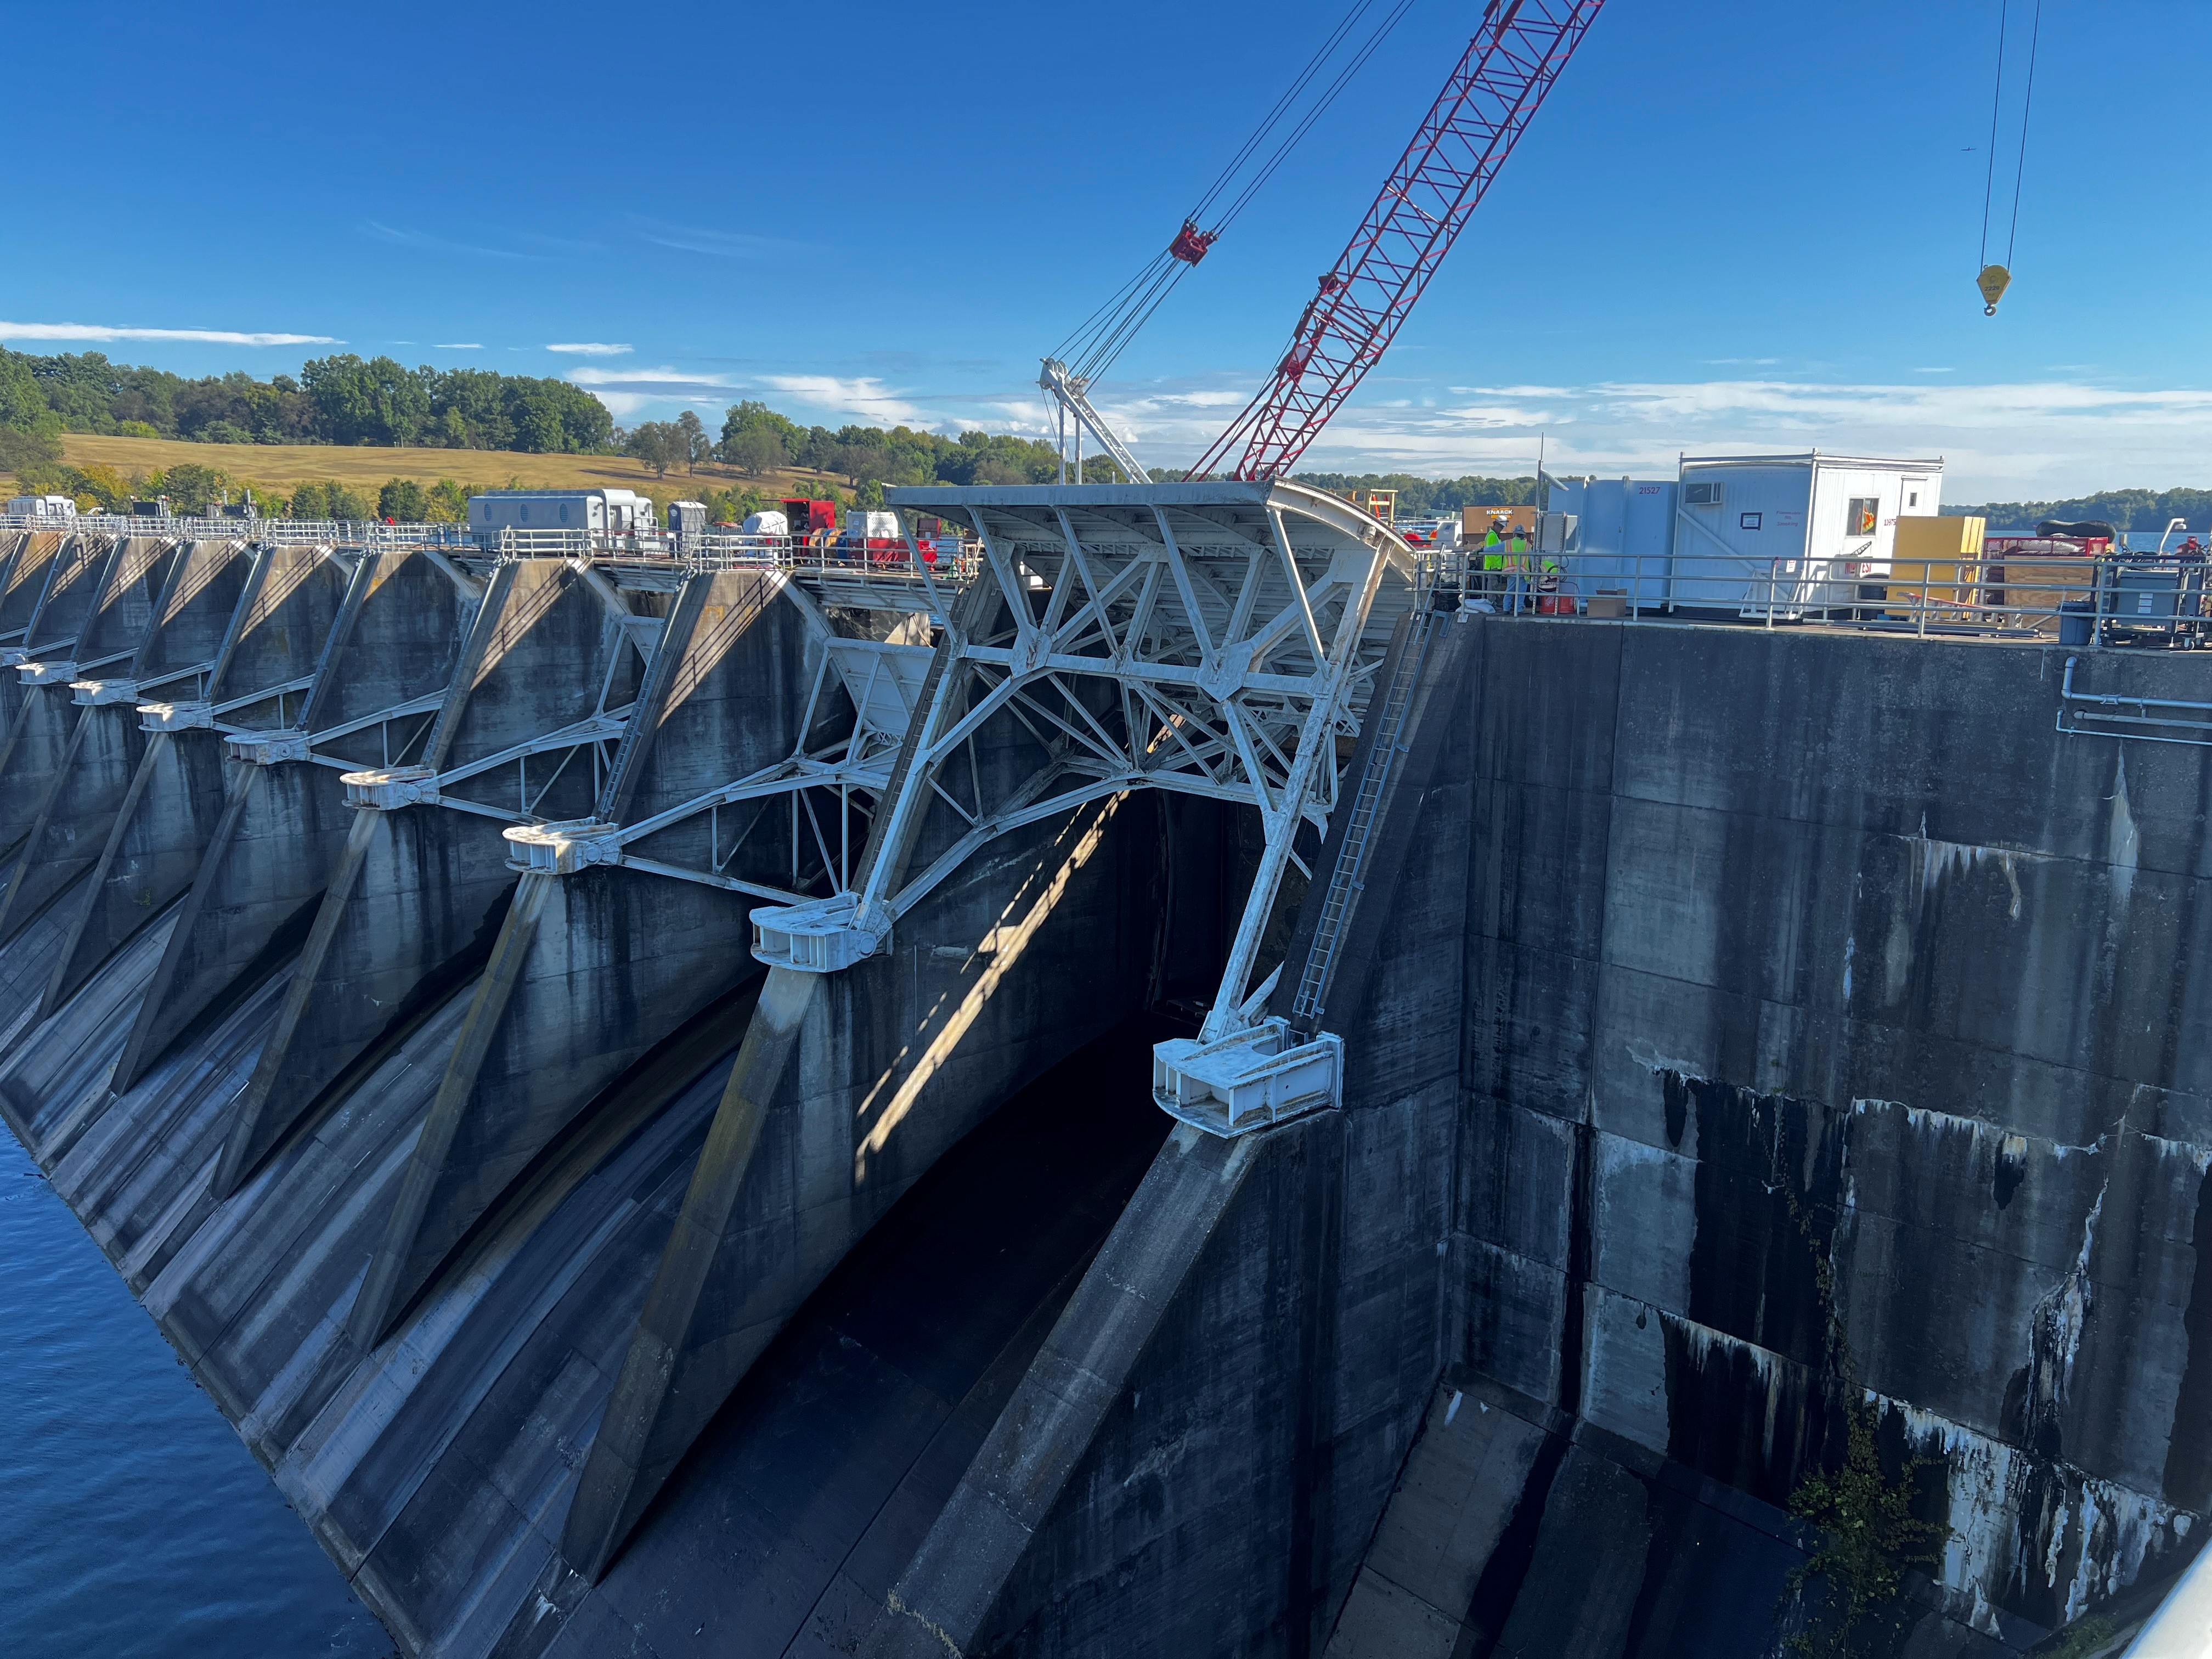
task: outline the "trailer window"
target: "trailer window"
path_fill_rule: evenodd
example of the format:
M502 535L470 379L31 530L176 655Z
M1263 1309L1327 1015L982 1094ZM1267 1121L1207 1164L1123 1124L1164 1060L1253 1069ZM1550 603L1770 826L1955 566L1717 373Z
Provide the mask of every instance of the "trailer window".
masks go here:
M1870 536L1875 533L1878 522L1879 499L1875 497L1856 497L1849 499L1845 519L1845 533L1849 536Z

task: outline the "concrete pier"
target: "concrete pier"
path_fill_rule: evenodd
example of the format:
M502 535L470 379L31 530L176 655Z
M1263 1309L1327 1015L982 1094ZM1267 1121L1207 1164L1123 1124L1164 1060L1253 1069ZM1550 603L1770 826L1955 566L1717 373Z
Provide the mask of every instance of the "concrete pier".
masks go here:
M151 602L173 550L168 544L131 538L110 543L94 537L70 538L46 571L44 591L28 621L13 675L18 682L18 702L0 743L0 850L21 850L66 764L81 720L71 682L97 672L117 659L116 641L127 634L133 642L150 618Z
M749 904L742 894L558 859L548 869L526 871L488 962L353 1319L356 1336L378 1339L489 1204L610 1080L693 1016L758 971L746 954ZM793 607L774 604L773 579L745 574L695 576L678 595L591 824L623 825L791 751L803 707L803 620ZM560 841L561 831L524 830L517 836Z
M79 711L70 744L22 852L23 872L0 900L0 938L10 937L72 881L100 862L150 741L136 705L150 698L198 696L217 657L249 562L244 543L202 540L165 551L151 539L132 542L111 570L110 599L96 623L89 654L101 665L70 688ZM146 588L159 580L150 611L144 605Z
M346 569L324 549L286 547L235 553L215 552L185 564L192 581L174 594L175 607L155 623L145 644L155 675L164 677L197 665L224 597L231 599L200 696L173 698L138 716L148 740L103 848L76 905L41 1012L50 1016L129 937L191 889L226 814L224 736L216 723L282 719L312 677L343 596Z
M368 553L354 562L344 592L286 720L288 693L276 696L276 725L226 736L225 801L117 1076L123 1087L137 1082L178 1034L233 988L301 947L344 844L349 819L331 763L402 754L428 734L478 596L455 581L444 561L422 553ZM218 669L218 691L229 690L228 676ZM271 572L267 586L289 573Z
M913 917L914 944L836 978L771 969L566 1525L563 1551L579 1573L596 1578L721 1403L822 1279L933 1163L1032 1076L1141 1008L1157 934L1143 899L1154 836L1149 804L1119 813L1094 808L1059 830L1008 846L988 872L939 890Z
M262 1052L216 1176L216 1191L226 1195L353 1062L387 1032L405 1027L483 968L499 936L517 877L494 817L437 809L440 802L497 802L520 814L533 806L560 815L581 787L585 811L599 758L579 762L573 750L544 761L554 777L532 784L532 739L599 719L619 733L609 713L631 702L641 658L632 613L608 586L562 561L507 564L493 572L426 738L401 732L401 768L381 766L359 775L397 783L354 787L352 820L268 1044Z

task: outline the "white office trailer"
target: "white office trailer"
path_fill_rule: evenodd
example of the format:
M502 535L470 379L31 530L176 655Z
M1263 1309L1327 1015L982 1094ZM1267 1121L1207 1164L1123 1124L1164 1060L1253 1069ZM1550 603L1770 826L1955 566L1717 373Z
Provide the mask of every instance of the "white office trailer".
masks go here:
M472 497L468 506L471 533L480 540L495 538L502 530L536 532L588 532L611 536L650 535L658 530L652 499L625 489L602 488L580 490L491 491Z
M1900 459L1823 454L1818 452L1790 456L1684 458L1680 464L1675 535L1676 570L1671 597L1674 606L1785 621L1879 604L1890 569L1899 516L1936 517L1942 469L1942 459Z
M1635 609L1700 612L1784 622L1880 605L1890 569L1899 517L1936 517L1940 504L1942 459L1830 455L1817 451L1802 454L1682 458L1675 481L1587 478L1553 485L1551 505L1578 518L1577 545L1562 565L1584 606L1595 597L1620 595Z
M78 509L73 496L59 494L16 495L9 500L5 511L9 517L39 520L73 520L78 516Z

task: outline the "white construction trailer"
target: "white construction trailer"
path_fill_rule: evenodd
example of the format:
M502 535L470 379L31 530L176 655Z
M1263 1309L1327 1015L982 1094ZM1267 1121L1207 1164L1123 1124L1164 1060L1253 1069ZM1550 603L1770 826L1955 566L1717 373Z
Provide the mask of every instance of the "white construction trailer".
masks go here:
M1683 611L1785 621L1878 606L1890 572L1899 518L1937 516L1943 463L1940 458L1895 459L1833 455L1815 451L1802 454L1681 458L1675 479L1587 478L1556 482L1548 505L1575 526L1560 568L1582 603L1611 595L1638 612Z
M589 532L598 535L620 537L653 533L657 528L653 500L631 490L614 487L576 490L492 491L473 496L469 502L470 532L479 540L496 537L503 529L532 532Z
M8 517L44 520L73 520L78 516L77 504L72 496L62 494L43 494L15 496L9 499L5 508Z
M1675 609L1729 611L1743 617L1789 620L1877 604L1890 571L1898 518L1937 515L1943 463L1940 458L1911 459L1832 455L1816 451L1791 456L1684 457L1680 463L1669 603Z

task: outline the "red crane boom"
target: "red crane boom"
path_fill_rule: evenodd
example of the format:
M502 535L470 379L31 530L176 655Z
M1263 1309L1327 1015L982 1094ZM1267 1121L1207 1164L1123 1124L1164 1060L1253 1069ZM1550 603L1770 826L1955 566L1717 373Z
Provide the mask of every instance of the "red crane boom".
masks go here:
M1237 479L1267 480L1285 474L1388 347L1604 3L1604 0L1491 0L1477 33L1358 230L1304 310L1271 380L1187 476L1194 479L1224 468Z

